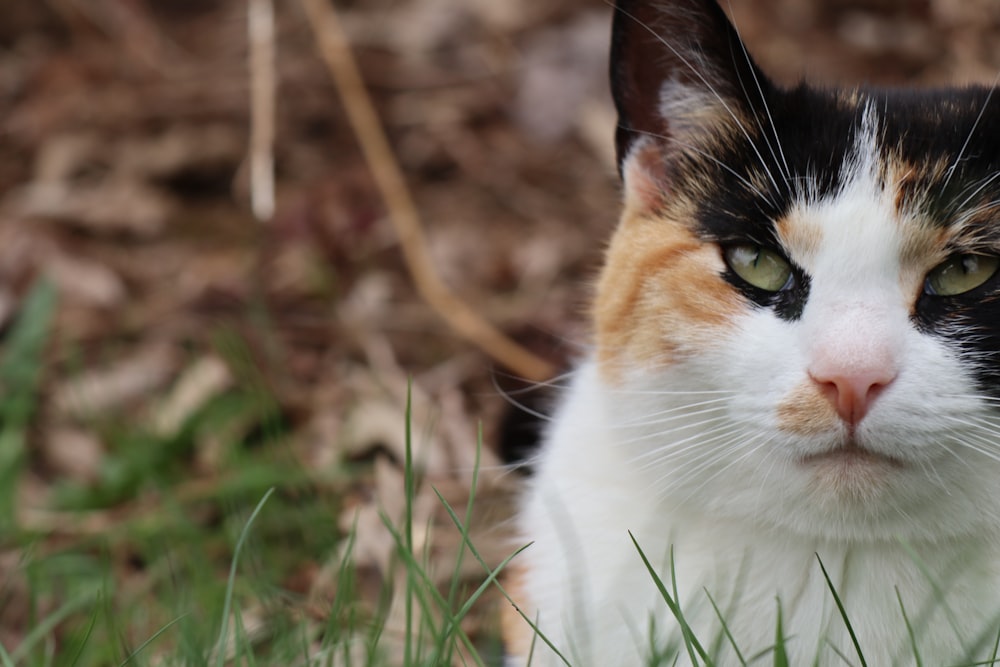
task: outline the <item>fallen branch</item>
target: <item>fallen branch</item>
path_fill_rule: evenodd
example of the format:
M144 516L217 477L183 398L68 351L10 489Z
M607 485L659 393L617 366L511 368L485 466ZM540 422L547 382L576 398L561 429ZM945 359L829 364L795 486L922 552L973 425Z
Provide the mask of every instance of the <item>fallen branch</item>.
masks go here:
M496 360L520 376L533 381L541 381L555 374L553 365L530 352L505 335L452 293L435 272L428 252L419 214L364 83L337 15L328 0L302 0L322 56L333 78L356 136L385 202L402 247L404 258L419 294L457 333L475 344Z

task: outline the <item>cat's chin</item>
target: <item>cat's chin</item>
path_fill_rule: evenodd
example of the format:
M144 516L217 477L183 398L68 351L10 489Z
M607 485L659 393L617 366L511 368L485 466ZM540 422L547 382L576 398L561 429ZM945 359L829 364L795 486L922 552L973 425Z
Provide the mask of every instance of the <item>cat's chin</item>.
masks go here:
M892 476L906 467L904 463L894 458L861 446L853 439L849 439L840 445L825 451L805 456L799 460L799 464L812 474L819 490L827 490L854 497L865 498L877 494L879 490L887 484Z

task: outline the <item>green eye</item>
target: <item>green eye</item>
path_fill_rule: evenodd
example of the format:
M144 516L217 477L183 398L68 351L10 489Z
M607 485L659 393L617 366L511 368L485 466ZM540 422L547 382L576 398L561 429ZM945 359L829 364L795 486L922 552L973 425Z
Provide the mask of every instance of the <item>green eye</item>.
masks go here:
M777 292L789 286L792 279L792 270L787 260L776 252L755 244L741 244L724 247L724 257L731 269L741 278L751 285L769 292Z
M952 296L965 293L983 284L992 277L1000 266L1000 257L974 254L959 254L951 257L930 271L926 279L925 291L931 294L942 296Z

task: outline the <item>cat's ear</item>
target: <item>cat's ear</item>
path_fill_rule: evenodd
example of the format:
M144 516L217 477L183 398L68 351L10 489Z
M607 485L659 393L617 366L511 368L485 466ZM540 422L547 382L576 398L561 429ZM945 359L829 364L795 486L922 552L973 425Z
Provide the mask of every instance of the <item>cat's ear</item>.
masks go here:
M696 138L738 125L747 112L748 95L760 99L770 84L750 58L736 31L715 0L616 0L613 26L610 68L612 93L619 116L616 143L619 172L626 171L626 161L638 145L657 145L664 150L670 143L698 142Z

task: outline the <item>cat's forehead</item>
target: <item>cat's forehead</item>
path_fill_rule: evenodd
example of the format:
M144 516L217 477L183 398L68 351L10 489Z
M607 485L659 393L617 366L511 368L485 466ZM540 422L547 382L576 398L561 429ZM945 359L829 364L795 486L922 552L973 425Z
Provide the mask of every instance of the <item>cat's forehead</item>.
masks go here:
M1000 117L1000 111L989 88L921 92L893 91L819 91L803 87L782 93L769 101L769 124L756 117L741 118L733 114L725 119L728 129L694 148L676 178L682 200L699 201L695 219L702 236L719 241L749 239L762 244L781 245L807 258L816 252L827 238L843 240L876 233L876 221L891 222L893 231L900 235L900 251L905 260L940 261L942 255L965 250L1000 249L1000 132L991 129Z

